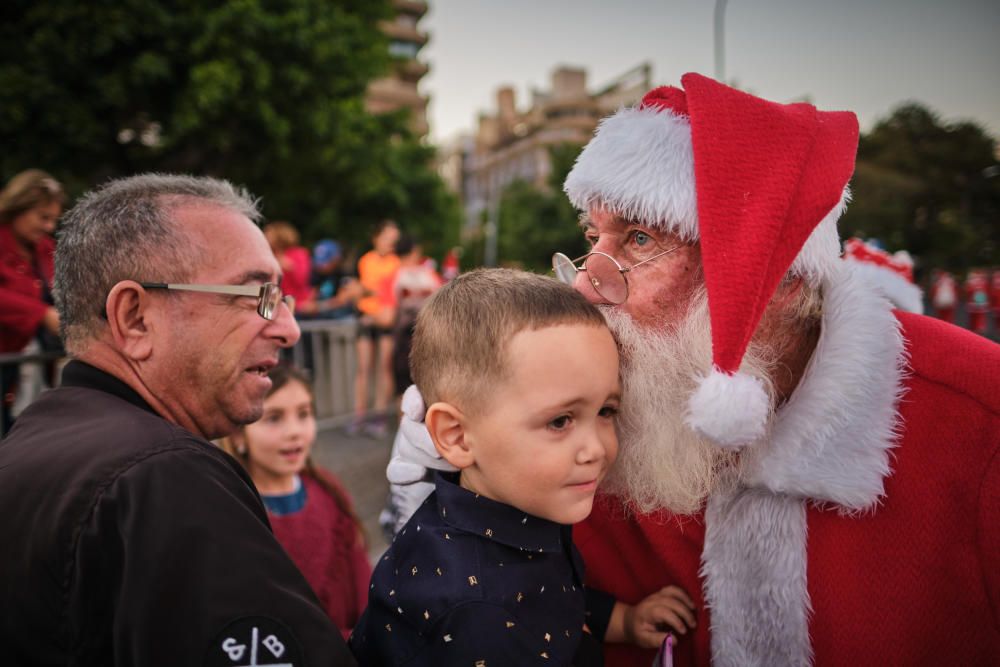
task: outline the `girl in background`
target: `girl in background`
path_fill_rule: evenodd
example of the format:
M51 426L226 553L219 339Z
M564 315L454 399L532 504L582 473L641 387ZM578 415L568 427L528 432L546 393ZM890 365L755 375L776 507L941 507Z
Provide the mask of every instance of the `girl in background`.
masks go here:
M333 474L311 462L310 453L316 437L316 424L311 386L305 376L291 368L280 366L268 373L273 384L265 400L262 417L222 443L223 447L241 462L253 480L263 500L275 535L315 591L328 615L346 639L366 606L368 585L371 573L362 529L348 496Z

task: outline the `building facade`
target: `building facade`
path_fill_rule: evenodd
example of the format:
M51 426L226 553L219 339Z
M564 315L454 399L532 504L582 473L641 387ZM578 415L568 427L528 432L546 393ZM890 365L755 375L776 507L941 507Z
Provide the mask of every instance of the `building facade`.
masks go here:
M395 14L393 20L380 22L379 27L389 40L389 51L393 61L389 73L384 77L374 80L369 84L366 96L366 109L373 113L385 113L404 108L410 109L412 128L417 135L423 137L428 133L427 110L428 98L419 92L419 82L429 70L428 65L418 60L419 51L428 42L428 35L420 30L417 24L427 11L429 3L412 0L393 0L392 4Z
M442 149L439 162L441 175L461 197L466 214L466 228L477 228L482 221L490 218L503 190L514 181L521 180L545 189L551 170L550 147L563 144L583 145L591 138L599 120L621 107L636 104L650 87L651 66L645 62L594 91L587 90L587 72L580 68L561 66L552 71L550 90L532 90L529 107L518 109L514 88L501 86L496 92L496 111L480 114L475 137L462 137Z

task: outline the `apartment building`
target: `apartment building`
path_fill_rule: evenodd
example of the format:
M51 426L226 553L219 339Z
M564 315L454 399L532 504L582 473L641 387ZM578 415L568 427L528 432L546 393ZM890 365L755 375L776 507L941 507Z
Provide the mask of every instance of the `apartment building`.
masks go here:
M429 3L412 0L393 0L392 4L395 14L394 19L380 22L379 27L389 40L389 51L393 61L389 73L385 76L370 83L366 95L366 108L373 113L384 113L404 108L410 108L412 128L418 136L424 136L429 132L426 113L428 98L419 92L419 82L429 70L429 66L418 59L420 49L428 42L428 35L420 30L418 24L427 11Z

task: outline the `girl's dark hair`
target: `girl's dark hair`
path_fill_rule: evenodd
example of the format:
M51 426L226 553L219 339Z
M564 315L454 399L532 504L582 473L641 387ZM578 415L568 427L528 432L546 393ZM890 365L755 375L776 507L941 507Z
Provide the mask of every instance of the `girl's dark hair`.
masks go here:
M324 488L333 499L340 510L350 518L356 527L363 544L367 544L367 537L362 524L346 495L344 491L328 472L315 464L310 455L306 460L304 472ZM303 371L294 367L285 365L279 365L272 369L268 375L272 382L272 386L266 395L269 397L291 382L298 382L306 388L315 403L315 398L311 381Z
M386 228L393 227L399 229L399 226L394 219L383 219L374 226L371 234L371 238L374 239L380 235Z
M411 234L402 231L395 247L395 254L400 257L410 254L417 245L419 245L419 240Z

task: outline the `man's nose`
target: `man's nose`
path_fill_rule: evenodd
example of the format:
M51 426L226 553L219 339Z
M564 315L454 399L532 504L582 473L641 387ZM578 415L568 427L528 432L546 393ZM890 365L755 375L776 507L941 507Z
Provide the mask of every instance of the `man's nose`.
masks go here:
M293 346L300 338L301 332L293 313L291 309L283 299L278 307L275 317L269 324L267 328L267 333L269 337L277 341L280 347L289 348Z

